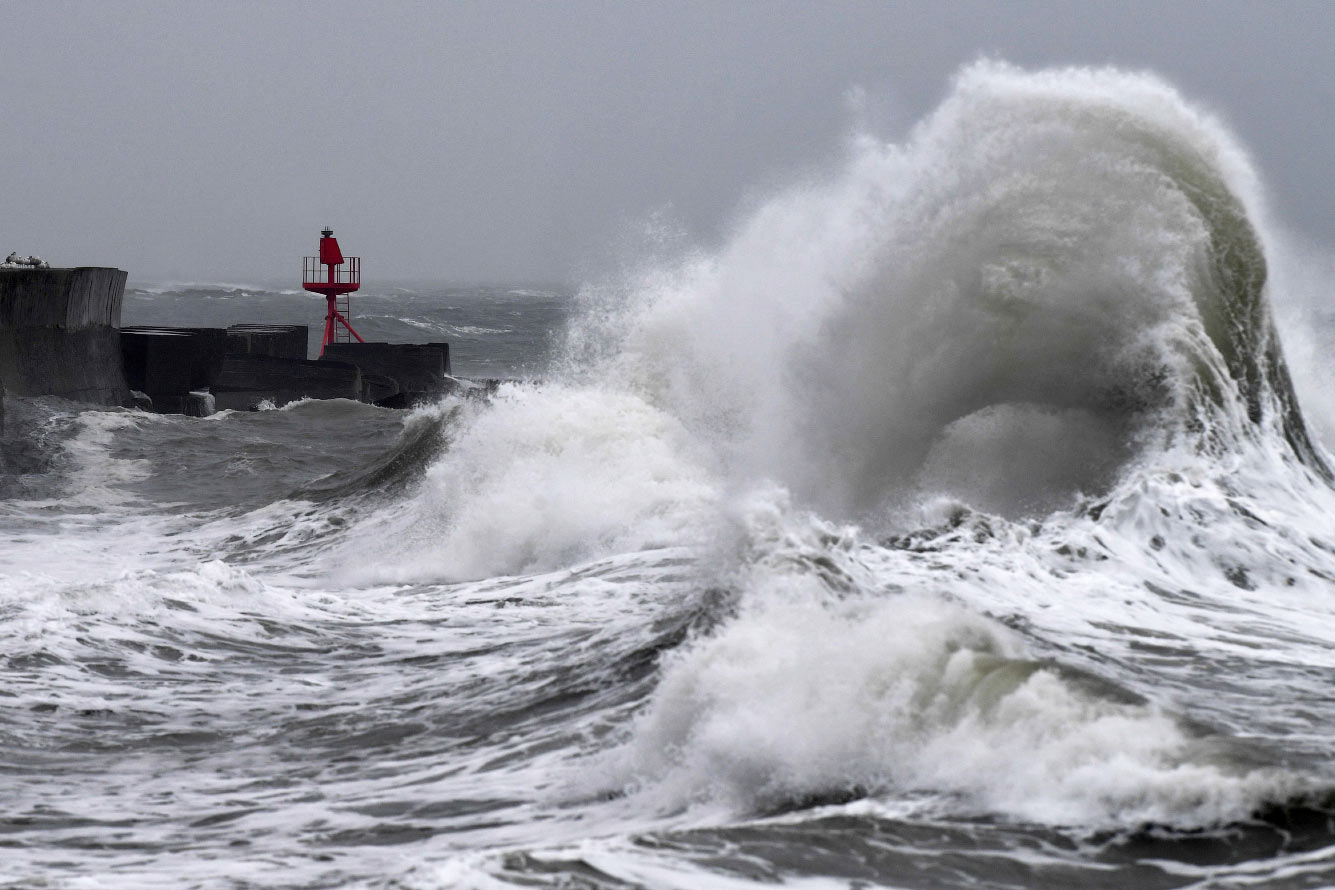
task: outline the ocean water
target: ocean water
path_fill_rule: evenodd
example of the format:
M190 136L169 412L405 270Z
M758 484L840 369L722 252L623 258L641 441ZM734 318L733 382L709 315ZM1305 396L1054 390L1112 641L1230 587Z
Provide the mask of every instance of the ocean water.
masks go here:
M1136 888L1313 887L1335 885L1335 525L1324 351L1333 328L1321 302L1330 265L1283 234L1244 150L1219 122L1152 75L1081 69L1028 72L984 62L962 70L942 104L899 143L857 138L837 164L772 196L711 249L646 238L642 258L582 288L375 286L353 297L354 322L368 339L451 341L456 374L506 380L487 401L448 399L403 413L335 400L197 419L14 398L6 401L0 512L0 887L103 888ZM308 323L318 328L322 302L282 283L136 285L126 294L126 324Z

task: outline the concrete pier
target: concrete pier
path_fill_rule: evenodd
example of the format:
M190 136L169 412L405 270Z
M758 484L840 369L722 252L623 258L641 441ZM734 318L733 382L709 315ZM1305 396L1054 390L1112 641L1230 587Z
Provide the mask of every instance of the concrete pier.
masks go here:
M120 335L121 308L127 273L119 269L99 267L68 268L0 268L0 387L8 397L53 395L82 402L108 406L130 404L130 394L123 375Z
M130 389L148 394L155 412L192 414L199 410L199 400L190 394L208 390L216 409L250 410L267 401L277 407L305 398L349 398L388 407L407 407L419 401L451 391L448 344L396 344L378 343L330 344L320 360L306 360L306 326L235 325L226 329L143 327L127 328L121 333L125 372Z
M367 401L387 407L407 407L422 399L438 396L451 390L449 347L447 343L415 344L389 343L331 343L326 346L321 360L352 363L361 368L364 376L377 375L378 392L388 393L377 397L367 397Z
M321 360L307 360L307 326L237 324L229 328L120 327L121 309L127 272L103 267L52 268L0 268L0 397L51 395L96 405L149 407L156 412L200 415L215 409L250 409L267 401L279 406L303 398L350 398L388 407L406 407L454 390L448 343L329 343ZM0 398L0 425L4 416Z

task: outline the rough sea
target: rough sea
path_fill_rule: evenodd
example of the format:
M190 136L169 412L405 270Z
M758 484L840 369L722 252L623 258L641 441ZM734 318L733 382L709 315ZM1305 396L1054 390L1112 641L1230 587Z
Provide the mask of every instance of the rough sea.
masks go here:
M856 137L839 160L750 207L720 244L698 248L653 231L618 271L575 288L377 284L369 256L352 320L369 340L450 341L455 375L505 380L486 400L449 398L402 412L339 400L189 419L34 398L6 400L0 484L0 888L586 888L1291 888L1335 885L1335 487L1330 453L1328 264L1283 233L1247 154L1221 123L1152 75L1081 69L1030 72L982 62L961 71L941 105L898 142ZM317 333L324 303L292 283L131 283L124 324L308 323Z

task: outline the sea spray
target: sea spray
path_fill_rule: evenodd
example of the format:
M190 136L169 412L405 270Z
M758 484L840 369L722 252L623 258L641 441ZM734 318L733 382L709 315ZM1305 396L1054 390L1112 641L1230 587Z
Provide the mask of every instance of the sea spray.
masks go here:
M588 377L630 387L677 417L724 457L736 479L776 479L823 512L895 522L893 512L919 494L944 491L1002 513L1034 515L1107 488L1130 457L1199 426L1203 411L1225 426L1224 445L1264 422L1277 422L1301 459L1319 466L1292 397L1264 299L1265 263L1248 210L1260 204L1252 169L1223 128L1153 76L1081 69L1029 73L987 61L963 70L947 100L900 145L860 138L838 174L796 187L760 207L715 256L691 255L675 270L652 270L629 281L615 310L605 287L585 295L596 309L571 339L578 355L596 362ZM1024 427L1029 437L1014 446L1043 456L1017 476L996 451L1007 430Z
M757 210L722 250L637 276L616 306L606 290L586 293L593 311L570 342L595 367L584 378L629 390L671 414L719 456L734 494L781 485L783 532L761 537L716 578L736 603L734 615L665 660L663 681L619 754L620 780L646 801L667 810L712 800L751 814L804 801L935 792L958 796L962 807L1047 823L1129 826L1152 820L1190 828L1233 821L1308 787L1291 772L1258 766L1266 757L1228 740L1231 710L1261 695L1272 666L1256 660L1224 706L1135 693L1159 685L1137 652L1162 634L1164 657L1217 672L1246 646L1244 625L1277 606L1272 633L1297 641L1302 621L1287 611L1333 566L1323 543L1283 533L1285 559L1253 550L1277 528L1304 525L1304 506L1274 511L1270 499L1328 510L1325 459L1307 436L1269 315L1258 186L1245 157L1221 125L1154 77L1107 70L1025 71L983 62L961 73L950 97L899 146L861 139L839 174L793 188ZM943 525L912 546L871 536L922 521L916 505L944 495L956 505ZM866 530L807 532L809 511L862 522ZM1203 728L1175 715L1187 710L1215 722ZM1266 729L1280 733L1287 719L1276 706ZM1091 654L1108 645L1121 654L1114 663ZM1018 637L979 609L1026 629ZM1222 632L1191 632L1204 619Z
M675 419L629 393L558 385L524 386L509 384L501 386L485 407L463 406L448 448L428 471L410 502L390 510L362 530L373 546L400 554L393 563L376 563L362 576L391 581L458 580L541 571L630 549L678 544L695 537L717 497L707 459Z

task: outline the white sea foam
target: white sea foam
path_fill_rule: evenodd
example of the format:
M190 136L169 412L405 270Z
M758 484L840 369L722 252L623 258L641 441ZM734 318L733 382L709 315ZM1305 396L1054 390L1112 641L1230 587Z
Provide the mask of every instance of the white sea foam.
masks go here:
M738 615L670 660L654 699L621 755L622 778L663 809L720 800L742 810L853 789L892 794L929 791L957 795L964 807L1057 824L1206 824L1236 819L1300 786L1290 773L1251 769L1203 744L1175 715L1190 705L1163 685L1156 700L1137 704L1113 690L1142 688L1136 648L1160 636L1216 668L1271 636L1304 640L1302 625L1286 616L1246 628L1275 607L1282 617L1335 569L1321 544L1303 540L1301 510L1266 510L1309 489L1325 511L1328 488L1297 460L1272 405L1257 428L1246 420L1239 378L1207 335L1227 294L1209 264L1219 238L1250 237L1245 230L1215 231L1189 174L1222 183L1254 221L1261 220L1259 189L1245 157L1222 127L1153 77L1101 69L1028 73L985 62L962 72L949 99L900 146L861 140L838 176L792 189L760 207L719 253L645 271L624 287L587 290L590 317L569 344L606 391L624 387L671 416L718 457L734 493L778 483L806 507L893 528L913 524L912 504L935 496L1014 517L1047 517L1042 527L989 518L944 539L930 559L872 545L861 532L809 531L800 511L780 510L739 576L719 580L739 595ZM1125 659L1118 669L1069 653L1063 657L1114 678L1107 690L1076 682L985 612L1026 621L1045 639L1113 647ZM1198 709L1228 727L1230 708L1265 710L1266 668L1241 676L1232 703ZM1322 664L1335 628L1322 608L1295 659ZM1105 517L1057 513L1113 492ZM1202 384L1222 391L1216 416L1194 411ZM1269 712L1266 732L1277 732L1287 717ZM741 538L755 542L754 512ZM1239 590L1259 602L1239 607Z
M575 387L503 385L484 411L468 406L445 453L429 471L415 498L365 530L380 555L364 571L379 580L453 580L544 570L605 554L690 541L700 534L699 524L717 494L700 450L672 418L631 394ZM384 560L386 550L397 556Z
M138 498L124 486L148 478L151 472L148 460L116 457L111 454L111 447L118 432L129 427L160 422L160 418L140 412L83 411L78 413L60 411L53 414L32 434L39 442L39 447L54 451L52 470L63 478L64 486L58 498L36 501L23 501L22 506L31 509L59 507L85 510L110 509L135 502Z
M1023 560L989 566L986 551L958 554L928 571L909 554L873 546L852 529L836 530L762 499L748 516L750 561L733 581L739 596L738 614L715 632L669 657L652 704L640 718L626 747L614 753L615 775L648 804L668 813L687 805L721 803L742 814L797 800L856 792L893 798L911 794L950 795L955 811L993 813L1051 824L1105 826L1155 821L1185 826L1218 824L1247 816L1259 803L1297 792L1303 785L1289 773L1244 767L1216 754L1158 705L1136 702L1049 665L1017 634L970 607L978 589L997 588L992 598L1012 604L1018 592L1044 583L1027 577ZM1082 604L1093 614L1083 633L1116 608L1085 585L1048 581L1052 596L1086 596L1066 609L1066 622L1077 623ZM942 597L943 571L959 571L948 600ZM606 763L595 780L607 782Z
M274 290L264 285L227 282L205 281L172 281L160 283L137 283L132 286L137 290L150 294L158 294L177 293L183 291L215 291L230 295L240 293L263 293L267 292L294 295L306 292L295 290Z

